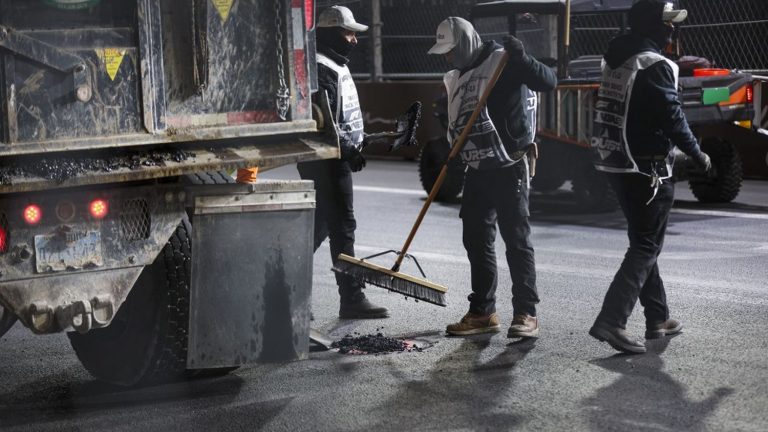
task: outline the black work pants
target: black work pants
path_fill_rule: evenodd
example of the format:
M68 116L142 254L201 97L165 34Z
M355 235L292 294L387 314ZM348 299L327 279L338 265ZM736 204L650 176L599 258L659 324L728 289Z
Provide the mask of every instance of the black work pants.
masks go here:
M650 203L646 204L653 194L649 177L639 174L608 174L609 179L617 195L628 226L629 247L622 263L611 284L605 297L601 311L596 321L624 329L638 298L643 306L647 325L653 325L661 323L669 319L669 314L664 286L660 276L657 261L663 245L669 215L674 199L674 183L670 180L666 180L659 187L657 194Z
M347 162L339 159L324 160L300 163L297 166L302 179L313 180L316 193L316 201L314 235L314 246L315 252L325 239L329 237L332 262L336 264L337 258L340 253L355 256L354 247L356 223L353 207L353 193L352 172ZM335 274L342 302L355 302L364 297L362 291L363 285L350 276L336 273Z
M495 312L495 294L498 281L495 248L496 224L506 245L506 258L511 273L512 285L512 301L515 314L528 314L536 317L536 305L539 301L536 285L534 250L530 241L528 168L524 160L510 167L492 170L476 170L469 167L465 180L460 216L463 222L463 242L470 262L472 291L469 296L470 312L485 315Z

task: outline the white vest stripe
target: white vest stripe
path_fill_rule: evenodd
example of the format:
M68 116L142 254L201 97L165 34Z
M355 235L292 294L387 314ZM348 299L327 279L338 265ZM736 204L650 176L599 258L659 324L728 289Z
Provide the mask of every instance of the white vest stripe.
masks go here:
M595 168L601 171L617 173L640 173L650 176L651 174L640 171L629 147L627 136L627 122L633 88L638 71L646 69L661 61L666 61L673 71L676 88L679 69L677 65L659 54L652 52L642 52L630 58L623 64L615 69L610 68L604 61L602 66L603 74L595 107L594 132L591 143ZM666 176L660 177L663 179L671 177L672 169L668 162Z
M447 133L448 141L453 144L456 138L461 134L496 68L500 62L504 51L500 49L493 52L477 67L460 76L459 70L452 70L445 74L444 81L448 97L448 111L449 125ZM517 163L507 153L495 126L489 115L487 106L484 106L479 116L468 135L467 140L460 154L462 160L474 169L485 169L505 167Z
M346 65L340 65L321 53L317 53L317 62L327 67L336 72L338 78L337 87L336 116L335 121L341 137L359 149L362 145L364 134L363 116L360 106L357 90L350 72Z

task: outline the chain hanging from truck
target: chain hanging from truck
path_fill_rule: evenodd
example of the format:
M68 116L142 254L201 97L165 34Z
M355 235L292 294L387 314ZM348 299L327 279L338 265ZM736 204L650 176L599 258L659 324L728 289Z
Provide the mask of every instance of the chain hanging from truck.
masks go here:
M278 82L278 88L276 94L276 112L281 120L286 120L290 104L290 93L286 83L285 77L284 60L282 23L282 0L275 0L274 4L275 8L276 45Z

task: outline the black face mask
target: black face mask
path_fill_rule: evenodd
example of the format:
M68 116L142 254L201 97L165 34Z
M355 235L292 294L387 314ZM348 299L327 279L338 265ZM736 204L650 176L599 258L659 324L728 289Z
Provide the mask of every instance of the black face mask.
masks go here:
M351 53L357 44L348 42L342 33L341 29L336 27L330 28L318 28L316 34L318 45L328 47L338 54L348 58Z

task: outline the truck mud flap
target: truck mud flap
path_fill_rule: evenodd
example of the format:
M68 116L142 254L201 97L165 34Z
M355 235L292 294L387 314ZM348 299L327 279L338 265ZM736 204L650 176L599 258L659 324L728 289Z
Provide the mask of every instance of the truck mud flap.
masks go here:
M192 185L186 189L192 201L192 267L187 368L192 369L222 368L260 362L279 362L307 358L309 350L310 299L312 282L313 236L315 197L311 181L261 181L255 184L228 184Z

